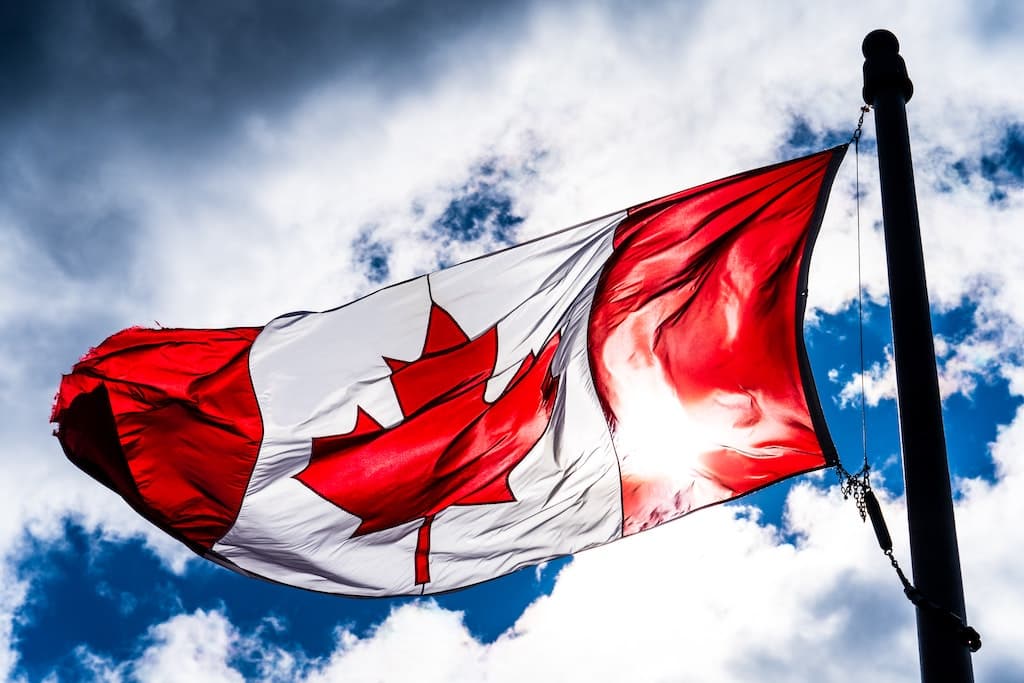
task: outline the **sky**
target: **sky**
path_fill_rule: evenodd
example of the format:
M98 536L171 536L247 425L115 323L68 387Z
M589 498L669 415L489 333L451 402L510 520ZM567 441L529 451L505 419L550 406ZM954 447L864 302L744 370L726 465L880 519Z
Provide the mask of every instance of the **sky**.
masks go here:
M1024 8L1009 0L828 3L624 2L216 2L40 0L0 4L0 566L0 678L12 681L672 681L917 681L915 618L891 568L831 471L806 475L619 542L434 599L357 600L311 593L244 578L195 558L66 461L47 421L59 379L89 347L130 324L199 327L260 325L287 311L328 309L385 285L718 177L808 153L850 139L861 107L861 40L871 29L886 27L898 35L916 89L908 111L969 620L985 639L973 662L978 681L1024 681L1019 625L1024 616L1024 455L1024 92L1015 86L1024 55ZM852 148L838 174L811 266L807 345L825 415L844 464L855 470L862 460L858 318L856 161ZM900 562L909 569L873 123L868 113L859 160L867 452Z

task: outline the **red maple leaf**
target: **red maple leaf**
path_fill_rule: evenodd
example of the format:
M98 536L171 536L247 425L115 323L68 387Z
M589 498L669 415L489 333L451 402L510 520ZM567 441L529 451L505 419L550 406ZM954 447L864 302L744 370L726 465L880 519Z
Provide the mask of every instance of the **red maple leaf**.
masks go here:
M502 395L492 403L484 399L486 383L493 376L497 353L497 331L493 327L471 341L450 315L437 304L432 304L424 346L420 357L410 362L384 357L392 372L390 377L404 420L386 429L359 406L355 428L345 434L313 438L310 464L294 477L327 500L362 519L353 536L361 536L422 518L414 560L416 584L429 582L430 527L435 515L449 506L515 502L508 475L541 438L549 423L558 384L549 369L560 338L556 333L536 358L532 353L524 359Z

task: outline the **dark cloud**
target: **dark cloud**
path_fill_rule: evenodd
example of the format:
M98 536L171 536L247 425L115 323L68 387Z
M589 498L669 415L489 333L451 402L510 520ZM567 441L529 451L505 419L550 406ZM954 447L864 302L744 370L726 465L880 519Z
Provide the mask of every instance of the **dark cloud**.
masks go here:
M253 115L275 119L325 83L347 84L374 92L383 100L431 86L447 67L477 50L499 50L520 33L526 4L471 0L442 3L309 0L305 2L225 0L189 4L167 0L116 0L72 2L42 0L0 4L0 205L0 219L38 246L50 259L76 277L108 277L132 257L142 228L131 208L132 180L140 161L183 175L232 144L232 134ZM124 179L114 187L110 178Z
M316 82L341 75L377 81L385 92L427 78L433 60L464 35L482 27L498 39L515 27L521 14L514 3L461 2L431 3L310 0L306 2L223 0L211 3L183 3L166 0L119 0L67 3L55 0L26 3L3 3L0 7L0 113L8 119L30 114L66 120L95 117L128 122L144 130L172 136L195 134L199 125L217 128L242 111L267 109L285 103Z
M75 281L100 280L125 282L131 268L139 234L139 221L131 187L106 187L102 170L110 165L98 157L104 152L90 149L89 143L69 138L59 145L44 134L28 131L21 134L0 150L0 225L21 235L30 244L35 246L37 255L55 265Z
M837 666L860 667L852 679L868 678L864 673L885 665L877 661L866 667L858 662L866 653L889 652L900 638L903 630L912 618L914 608L904 597L894 573L890 591L879 591L878 586L848 570L836 576L823 576L809 579L832 584L836 587L810 604L811 617L823 624L829 623L828 635L817 631L795 631L786 649L780 649L777 643L747 642L727 666L737 680L822 680L831 678ZM809 655L802 661L799 675L794 677L792 652L800 650L816 654L825 640L843 644L843 651L834 653L830 658ZM884 680L895 680L896 672L885 672L893 675ZM880 561L886 561L880 554Z
M48 427L52 400L58 388L62 374L69 372L74 364L93 346L128 323L115 312L104 310L104 305L114 295L110 292L101 292L99 288L90 288L90 292L96 289L93 300L82 303L82 308L74 314L57 320L42 320L32 315L13 316L7 320L0 338L0 356L17 366L19 372L12 382L8 383L5 377L0 377L0 412L7 421L11 436L21 433L43 436L50 431ZM55 439L52 443L55 453L61 452ZM155 321L142 320L141 324L155 324Z
M1017 43L1024 28L1024 8L1017 0L988 0L984 2L971 4L971 11L964 14L965 27L970 29L976 34L976 38L989 46L1003 42Z
M31 231L32 236L62 271L76 281L102 279L124 282L130 281L130 275L137 244L137 232L133 229L138 223L134 212L114 202L104 202L97 206L71 206L53 197L48 201L24 203L20 219Z

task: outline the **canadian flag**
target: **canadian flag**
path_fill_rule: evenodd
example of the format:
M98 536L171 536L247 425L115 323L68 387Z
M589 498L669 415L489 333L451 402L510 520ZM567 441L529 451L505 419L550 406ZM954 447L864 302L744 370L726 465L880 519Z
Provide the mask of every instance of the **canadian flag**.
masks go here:
M474 584L547 559L597 546L835 461L834 451L820 412L802 340L807 264L833 178L846 149L842 147L719 180L390 287L328 312L285 314L261 328L210 330L130 328L114 335L89 352L62 381L51 418L68 459L116 492L148 519L204 556L242 573L319 591L368 596L434 593Z

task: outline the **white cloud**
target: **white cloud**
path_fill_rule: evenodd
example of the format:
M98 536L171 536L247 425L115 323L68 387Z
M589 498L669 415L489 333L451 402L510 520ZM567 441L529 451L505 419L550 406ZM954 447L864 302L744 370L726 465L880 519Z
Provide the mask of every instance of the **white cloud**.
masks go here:
M147 636L148 644L137 658L131 661L115 664L83 648L76 652L79 660L94 678L106 681L139 680L155 683L169 683L203 681L231 683L241 683L245 678L229 664L237 652L240 637L238 632L221 613L198 610L190 614L180 614L151 628Z
M396 609L369 637L361 639L348 632L341 633L337 650L328 660L315 667L303 680L308 683L327 683L333 681L417 680L425 683L485 680L494 673L485 667L484 658L487 648L474 640L463 623L459 613L443 610L428 602L420 606L410 605Z
M1024 327L1009 316L994 311L982 301L973 315L973 326L962 339L955 341L937 334L934 338L940 396L944 400L957 394L970 398L980 382L991 382L998 378L1008 381L1011 393L1019 396L1024 394L1017 385L1022 359L1021 350L1024 346ZM864 372L854 372L841 388L838 397L841 407L859 405L862 393L868 406L877 406L881 400L894 400L896 396L896 376L892 346L886 346L884 361L871 364ZM830 382L838 382L840 374L837 369L829 373Z
M864 372L854 372L850 378L842 387L838 396L839 404L843 407L859 405L862 395L868 406L877 406L882 400L895 400L897 395L896 375L892 347L885 347L885 361L871 364ZM944 400L955 394L970 397L977 386L979 379L986 379L990 374L990 369L986 366L979 366L971 361L973 354L980 351L976 346L957 346L956 354L950 358L942 360L942 355L937 348L936 354L939 361L938 377L940 397Z
M707 518L693 519L579 559L563 571L552 595L531 607L516 626L517 636L494 645L495 669L501 671L519 661L518 676L546 680L783 680L845 680L859 656L850 645L860 640L868 644L880 637L893 643L897 652L906 648L909 613L869 538L851 506L802 486L793 492L790 530L800 538L795 545L784 542L776 530L740 516L735 508L706 511ZM913 659L902 665L899 656L871 661L860 674L871 680L890 680L913 668ZM885 605L886 594L894 596L893 605Z
M12 575L11 569L5 566L0 566L0 680L14 681L14 671L19 657L17 649L17 643L14 636L16 610L24 601L27 595L28 587L25 582Z
M886 357L884 363L874 363L863 372L855 372L849 380L841 388L838 398L842 407L846 407L859 404L862 396L867 405L876 406L881 400L890 399L895 399L896 393L895 368L893 364L891 348L886 348ZM833 381L837 381L838 373Z
M153 628L150 635L153 642L132 666L132 674L140 680L173 683L179 681L183 683L200 680L213 681L242 681L243 677L229 667L228 659L238 637L236 632L221 614L214 612L205 612L200 610L190 615L179 615Z

